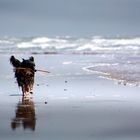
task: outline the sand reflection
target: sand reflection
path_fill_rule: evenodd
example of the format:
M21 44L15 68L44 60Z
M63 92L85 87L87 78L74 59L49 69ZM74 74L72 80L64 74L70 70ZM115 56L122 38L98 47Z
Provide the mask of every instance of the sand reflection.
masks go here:
M36 117L34 103L31 99L28 99L23 97L22 100L23 101L19 101L16 108L15 113L15 117L12 119L11 124L11 128L14 130L18 128L23 127L24 131L25 129L29 129L33 131L35 130L36 122Z

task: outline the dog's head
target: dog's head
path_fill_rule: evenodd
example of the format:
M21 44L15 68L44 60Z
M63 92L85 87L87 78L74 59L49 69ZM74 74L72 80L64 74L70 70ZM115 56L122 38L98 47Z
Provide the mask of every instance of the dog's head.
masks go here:
M35 70L34 56L33 58L32 56L28 59L22 59L22 62L17 59L13 56L11 56L10 59L10 61L13 66L13 67L18 68L18 67L25 68L29 68L33 70Z
M30 69L35 70L35 68L34 57L31 56L30 58L25 60L24 58L21 64L21 67L28 68L32 68Z

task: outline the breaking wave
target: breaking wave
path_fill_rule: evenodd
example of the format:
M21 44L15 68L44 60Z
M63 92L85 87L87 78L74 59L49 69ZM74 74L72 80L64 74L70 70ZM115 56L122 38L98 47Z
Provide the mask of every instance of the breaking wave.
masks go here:
M98 37L80 38L76 38L65 36L67 37L57 37L53 38L45 37L41 37L21 38L15 38L9 37L1 38L0 41L0 53L46 53L82 53L80 54L87 53L131 53L131 51L138 53L140 52L140 37L134 38L110 38Z

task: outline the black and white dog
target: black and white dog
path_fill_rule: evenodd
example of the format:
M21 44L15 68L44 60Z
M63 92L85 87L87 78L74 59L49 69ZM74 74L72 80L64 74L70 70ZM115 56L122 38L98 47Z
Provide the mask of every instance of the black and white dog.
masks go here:
M13 56L10 57L10 62L13 66L14 67L15 77L17 81L19 87L21 87L23 95L24 96L28 95L28 94L33 92L30 91L32 91L34 83L35 72L36 72L35 68L34 57L31 56L28 60L27 58L27 60L23 59L22 62L17 59Z

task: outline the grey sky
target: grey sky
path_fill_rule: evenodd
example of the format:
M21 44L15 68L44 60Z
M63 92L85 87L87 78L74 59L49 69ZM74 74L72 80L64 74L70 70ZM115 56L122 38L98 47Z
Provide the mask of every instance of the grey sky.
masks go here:
M131 36L140 35L140 0L0 0L0 36L6 36L4 35L13 36L53 36L62 35L83 36L87 36L98 35L107 36L114 35L112 36L121 35Z

